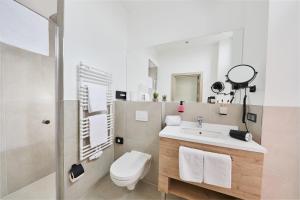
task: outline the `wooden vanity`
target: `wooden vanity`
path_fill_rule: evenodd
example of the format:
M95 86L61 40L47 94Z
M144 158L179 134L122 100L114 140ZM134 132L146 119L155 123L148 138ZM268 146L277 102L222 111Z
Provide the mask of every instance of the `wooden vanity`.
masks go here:
M217 197L220 193L242 199L261 199L261 190L263 166L264 153L230 148L207 144L198 143L164 137L160 137L159 171L159 191L176 195L186 199L205 199ZM202 183L200 184L183 182L179 177L179 146L183 146L206 151L230 155L232 160L232 185L231 189L219 187Z

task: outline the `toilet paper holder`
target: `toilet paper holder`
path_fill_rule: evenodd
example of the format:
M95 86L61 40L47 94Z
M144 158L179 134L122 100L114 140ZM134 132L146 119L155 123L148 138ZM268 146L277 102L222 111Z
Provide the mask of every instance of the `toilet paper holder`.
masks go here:
M84 169L82 165L83 164L73 164L71 167L70 171L69 172L69 178L72 183L76 182L79 179L84 175Z

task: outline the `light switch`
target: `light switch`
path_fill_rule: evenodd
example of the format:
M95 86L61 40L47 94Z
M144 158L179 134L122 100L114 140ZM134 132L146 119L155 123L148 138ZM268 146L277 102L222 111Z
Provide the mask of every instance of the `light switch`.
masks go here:
M247 114L247 118L248 120L253 122L256 123L257 119L257 114L248 112Z
M136 111L136 121L140 121L147 122L148 120L148 111Z

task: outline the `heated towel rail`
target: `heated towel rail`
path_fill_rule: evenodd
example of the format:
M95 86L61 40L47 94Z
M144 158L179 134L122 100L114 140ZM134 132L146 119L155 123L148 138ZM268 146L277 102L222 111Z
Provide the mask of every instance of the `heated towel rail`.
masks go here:
M78 67L78 88L79 110L80 125L79 137L80 141L79 142L79 151L80 161L85 160L103 150L113 144L113 124L114 126L113 117L113 103L112 80L112 75L99 69L80 63ZM107 98L107 120L108 138L107 142L104 143L92 148L89 143L89 122L88 115L89 117L88 108L88 91L87 87L84 83L90 83L102 85L107 87L106 100Z

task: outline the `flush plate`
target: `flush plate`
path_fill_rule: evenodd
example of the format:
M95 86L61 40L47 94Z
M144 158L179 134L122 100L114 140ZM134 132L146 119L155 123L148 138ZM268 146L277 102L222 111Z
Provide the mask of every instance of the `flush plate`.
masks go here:
M148 111L136 111L136 121L140 121L147 122L148 120Z

